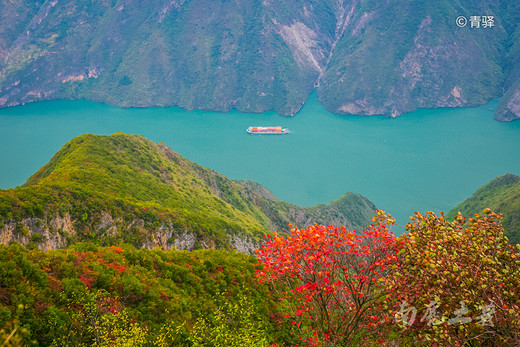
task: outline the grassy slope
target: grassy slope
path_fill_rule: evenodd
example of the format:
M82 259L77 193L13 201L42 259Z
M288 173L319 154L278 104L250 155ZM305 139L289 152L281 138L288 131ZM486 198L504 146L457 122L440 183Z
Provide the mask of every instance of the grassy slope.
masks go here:
M481 214L485 208L489 208L495 212L499 212L503 214L503 225L510 242L514 244L520 243L520 177L512 174L506 174L496 178L480 188L469 198L457 206L448 213L448 217L452 218L459 210L465 217L471 217L476 213Z
M350 229L359 230L369 225L374 212L376 208L373 203L359 194L351 193L346 193L338 199L328 204L321 204L310 207L302 207L282 201L264 199L258 203L262 212L270 218L273 224L273 229L279 230L285 227L290 223L298 227L305 227L311 224L315 223L327 225L344 225Z
M5 224L14 219L20 221L25 218L34 217L47 220L58 215L71 214L75 227L80 233L73 241L101 238L110 244L119 241L130 242L137 246L141 246L148 236L146 230L154 231L165 223L177 231L185 230L204 239L214 246L221 247L229 245L229 235L247 235L257 239L271 230L284 228L290 222L303 227L334 211L335 222L357 228L368 224L374 207L367 199L355 194L349 194L341 208L337 208L338 203L332 203L330 211L325 204L306 209L282 201L267 199L254 191L258 186L245 187L212 170L200 166L187 160L164 145L154 143L141 136L117 133L110 136L82 135L70 141L44 166L21 187L0 191L0 223ZM118 224L118 229L128 231L110 239L94 231L102 222L102 213L108 213ZM132 226L136 219L144 221L141 229Z
M115 218L119 217L129 222L136 218L142 218L145 222L145 228L154 229L163 223L172 224L178 229L193 232L202 232L212 235L222 243L226 238L224 234L233 234L240 233L258 236L264 235L267 231L256 219L219 199L200 178L195 175L188 161L178 155L168 158L158 145L140 136L117 134L110 136L98 136L87 134L73 139L62 148L48 164L44 166L21 187L2 191L0 214L5 220L12 216L18 219L30 216L42 217L46 214L52 215L69 211L78 222L79 230L83 225L96 224L99 220L101 211L107 211Z

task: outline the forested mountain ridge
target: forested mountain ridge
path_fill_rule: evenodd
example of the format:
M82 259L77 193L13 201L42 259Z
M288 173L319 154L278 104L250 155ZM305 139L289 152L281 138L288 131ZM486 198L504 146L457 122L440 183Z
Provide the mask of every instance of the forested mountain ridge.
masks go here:
M170 249L233 248L249 254L258 244L261 236L267 235L272 230L280 230L290 223L300 226L324 220L357 229L369 225L375 206L359 194L348 193L330 204L311 207L301 207L264 196L267 190L258 184L246 183L239 184L212 170L200 166L182 157L162 143L156 144L140 136L117 133L109 136L86 134L72 139L45 165L20 187L0 191L0 231L1 243L7 244L13 241L46 249L61 248L80 241L94 241L106 246L127 242L137 247Z
M293 115L301 108L310 93L317 87L320 102L329 110L336 113L365 115L382 114L394 116L420 108L477 106L502 96L496 115L497 120L512 120L520 117L520 51L519 2L482 0L477 2L423 1L402 0L397 3L371 0L306 0L302 1L178 0L111 0L83 3L67 0L31 1L0 1L0 106L11 106L39 100L62 99L85 99L126 107L171 106L222 111L264 112L271 109L282 115ZM457 16L493 16L493 27L457 27Z

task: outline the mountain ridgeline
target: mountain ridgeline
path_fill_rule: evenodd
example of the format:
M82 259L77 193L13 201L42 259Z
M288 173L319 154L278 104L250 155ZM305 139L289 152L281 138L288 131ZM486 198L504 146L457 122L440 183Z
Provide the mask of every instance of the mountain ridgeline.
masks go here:
M503 218L502 223L510 243L515 244L520 244L520 176L512 174L505 174L494 179L480 188L470 197L450 211L446 216L450 219L460 211L463 216L470 218L477 214L481 214L485 208L489 208L493 211L503 214Z
M309 94L317 87L320 102L330 111L341 114L396 116L420 108L479 106L494 98L502 97L494 118L504 121L520 118L520 2L508 0L451 1L305 0L270 1L206 0L111 0L87 2L64 0L34 1L0 1L0 106L6 107L40 100L63 99L86 99L125 107L172 106L219 111L265 112L272 109L281 115L294 115L306 101ZM457 16L493 16L493 27L456 26Z
M13 241L43 249L61 248L80 241L94 241L106 246L126 242L138 247L167 249L234 248L247 254L257 247L261 237L273 230L281 231L290 223L302 228L313 222L341 225L356 229L369 225L375 205L359 194L348 193L328 205L301 207L279 200L263 186L250 181L233 181L214 171L200 166L182 157L162 143L156 144L140 136L117 133L110 136L85 134L70 141L44 166L21 187L0 191L0 231L1 243L7 244Z

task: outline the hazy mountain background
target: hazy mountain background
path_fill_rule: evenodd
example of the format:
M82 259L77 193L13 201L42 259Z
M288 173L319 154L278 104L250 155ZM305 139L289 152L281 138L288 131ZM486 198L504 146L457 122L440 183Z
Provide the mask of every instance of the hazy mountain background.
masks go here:
M481 105L494 98L502 97L495 118L506 121L520 117L520 2L508 0L450 1L308 0L264 1L212 0L121 0L87 1L54 0L49 1L1 0L0 5L0 105L6 107L33 101L55 99L86 99L125 107L170 106L177 105L183 108L227 111L234 108L248 113L273 110L282 115L294 115L317 86L320 103L334 113L366 115L382 114L395 116L418 108L452 107ZM494 16L494 26L490 28L459 28L455 21L458 16L475 16Z

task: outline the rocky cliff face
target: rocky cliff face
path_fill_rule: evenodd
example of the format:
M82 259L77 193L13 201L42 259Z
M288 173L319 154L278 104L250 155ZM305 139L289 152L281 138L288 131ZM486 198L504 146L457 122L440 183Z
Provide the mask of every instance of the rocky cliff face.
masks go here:
M45 218L26 218L18 221L14 219L6 221L0 229L0 244L9 244L15 242L25 246L32 245L44 251L64 248L74 243L78 240L77 224L71 219L71 215L67 213L62 217L54 217L47 221ZM137 219L131 221L125 225L121 224L121 220L114 219L106 212L102 212L102 222L92 227L92 232L97 239L112 238L119 234L127 232L132 228L138 228L143 233L147 234L148 238L140 245L141 248L154 249L159 248L164 250L173 249L190 251L198 247L209 249L216 249L215 243L209 238L198 236L186 230L178 230L172 225L164 224L152 231L145 229L143 220ZM230 237L229 243L238 251L247 254L252 254L255 249L259 247L259 242L244 235Z
M504 96L504 99L500 102L498 110L496 114L495 119L502 121L510 121L515 120L520 118L520 84L518 87L509 91L508 95Z
M496 119L507 120L518 117L517 104L518 76L513 73L520 57L515 53L519 36L515 33L520 11L519 2L506 0L495 1L487 0L461 4L445 0L420 2L405 0L399 2L366 0L243 1L237 0L124 0L81 3L69 0L37 1L0 1L0 106L6 107L33 101L55 99L87 99L126 107L169 106L225 111L232 109L248 112L274 110L282 115L293 115L299 110L311 92L318 86L319 99L327 109L337 113L366 115L379 114L394 116L422 107L454 107L479 105L504 94L503 105ZM454 21L459 16L494 16L493 28L459 28Z
M52 218L47 224L44 219L34 218L26 218L20 221L12 220L8 220L0 230L0 244L9 244L14 241L23 245L27 245L32 242L43 250L62 248L68 245L67 235L75 235L75 230L70 220L70 215L67 215L63 218L58 217Z
M419 108L476 106L503 95L504 82L510 75L509 70L513 62L505 62L504 58L508 53L507 42L511 40L516 24L495 4L480 1L474 5L465 7L445 1L427 2L401 1L398 6L390 2L363 2L338 44L327 70L323 76L319 96L326 108L336 113L365 115L382 114L394 116ZM458 27L454 19L461 14L468 18L477 14L494 16L494 26L489 28Z
M508 46L510 47L506 56L506 62L509 67L509 71L504 88L504 94L499 104L494 118L500 121L511 121L520 118L520 25L517 25L517 29L508 42Z

